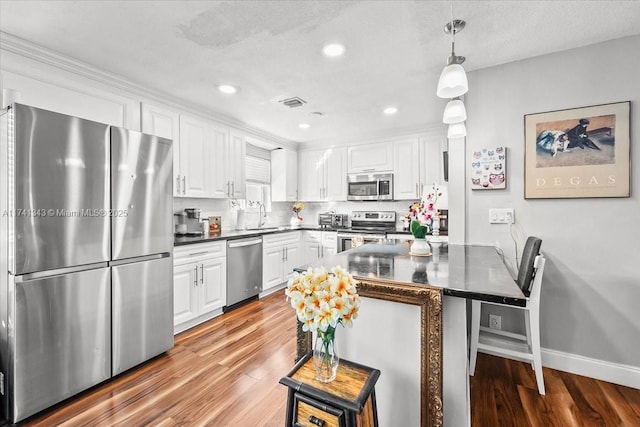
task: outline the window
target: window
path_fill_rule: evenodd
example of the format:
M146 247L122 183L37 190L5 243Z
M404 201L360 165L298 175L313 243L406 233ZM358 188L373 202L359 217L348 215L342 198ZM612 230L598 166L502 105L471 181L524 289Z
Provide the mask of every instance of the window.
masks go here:
M260 204L264 205L267 211L271 212L271 201L270 184L271 172L270 151L250 145L247 145L247 154L245 159L246 177L246 194L247 208L258 208Z

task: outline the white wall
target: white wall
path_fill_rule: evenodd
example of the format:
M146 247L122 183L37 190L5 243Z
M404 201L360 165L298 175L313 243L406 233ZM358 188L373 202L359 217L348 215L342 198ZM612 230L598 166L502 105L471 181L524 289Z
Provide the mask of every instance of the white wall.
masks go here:
M543 283L541 307L541 339L543 348L608 362L640 367L640 316L637 311L640 300L640 177L640 159L640 69L640 35L515 62L469 73L470 90L466 102L468 112L466 158L468 164L471 150L499 145L507 145L507 190L471 191L469 184L465 184L467 243L500 245L513 263L514 245L507 226L488 224L488 209L494 207L514 207L518 231L519 252L527 235L542 237L542 250L547 258ZM631 102L631 198L524 200L524 114L624 101ZM522 324L514 322L505 313L503 329L522 330Z

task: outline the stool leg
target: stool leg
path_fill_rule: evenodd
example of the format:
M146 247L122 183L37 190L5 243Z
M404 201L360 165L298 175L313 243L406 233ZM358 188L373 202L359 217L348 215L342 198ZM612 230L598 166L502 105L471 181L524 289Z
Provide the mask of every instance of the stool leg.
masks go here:
M542 365L541 362L541 355L539 325L539 314L537 309L527 311L529 319L530 317L531 336L532 348L534 367L539 394L545 395L545 390Z
M533 353L531 338L531 333L532 333L529 314L529 310L523 310L524 314L525 322L525 333L527 341L528 350ZM536 369L535 368L533 361L530 364L532 369Z
M470 351L469 374L470 376L474 376L477 356L479 337L480 320L481 308L481 302L476 300L472 300L471 324L470 345Z

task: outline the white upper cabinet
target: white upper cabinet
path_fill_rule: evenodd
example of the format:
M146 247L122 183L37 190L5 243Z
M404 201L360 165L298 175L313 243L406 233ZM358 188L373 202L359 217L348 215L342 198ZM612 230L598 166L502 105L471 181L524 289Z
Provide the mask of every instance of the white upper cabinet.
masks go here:
M210 197L209 184L210 180L209 175L209 157L210 147L209 124L205 121L184 115L180 115L180 156L181 186L183 190L181 195L187 197Z
M346 159L347 153L345 147L338 147L329 149L302 151L298 154L299 164L298 172L299 194L299 199L305 201L346 201Z
M279 149L271 151L271 189L272 201L296 201L298 198L298 162L297 153L290 149Z
M420 198L420 142L417 138L412 139L397 141L393 144L394 150L394 198L397 200L414 199Z
M245 198L245 167L246 145L246 137L242 134L233 130L231 130L229 143L227 146L226 155L227 173L226 173L230 188L229 192L229 196L233 198Z
M173 142L172 151L173 149L173 192L174 196L181 196L183 190L180 169L180 145L179 116L178 112L165 108L145 103L142 103L141 107L142 127L142 132L161 137L171 139Z
M211 142L209 162L210 192L210 197L215 198L225 198L230 197L230 193L231 189L227 175L227 161L225 156L228 149L229 139L229 129L213 122L210 126L210 132Z
M346 201L347 197L347 173L346 169L347 157L347 149L344 147L338 147L327 150L328 153L325 158L325 168L324 199L328 201Z
M389 172L393 170L393 144L388 141L383 143L369 144L354 146L348 148L348 173Z
M443 168L442 169L443 156L441 146L442 138L434 136L430 137L407 139L394 142L394 196L395 200L416 200L421 198L424 192L428 192L433 183L440 184L444 183Z

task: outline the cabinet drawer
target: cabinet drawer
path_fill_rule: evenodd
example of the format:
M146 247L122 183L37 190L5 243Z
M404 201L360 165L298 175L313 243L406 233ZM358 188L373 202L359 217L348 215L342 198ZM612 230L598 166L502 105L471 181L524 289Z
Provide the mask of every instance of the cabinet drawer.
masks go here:
M202 257L212 258L213 257L222 257L226 256L226 240L213 242L201 243L174 247L174 264L181 264L187 262L191 262Z
M276 245L286 245L292 243L298 243L300 240L300 231L289 232L263 235L263 245L266 247Z
M314 400L306 396L299 393L295 393L294 399L294 408L293 427L341 427L345 426L345 414L342 410L335 408Z

